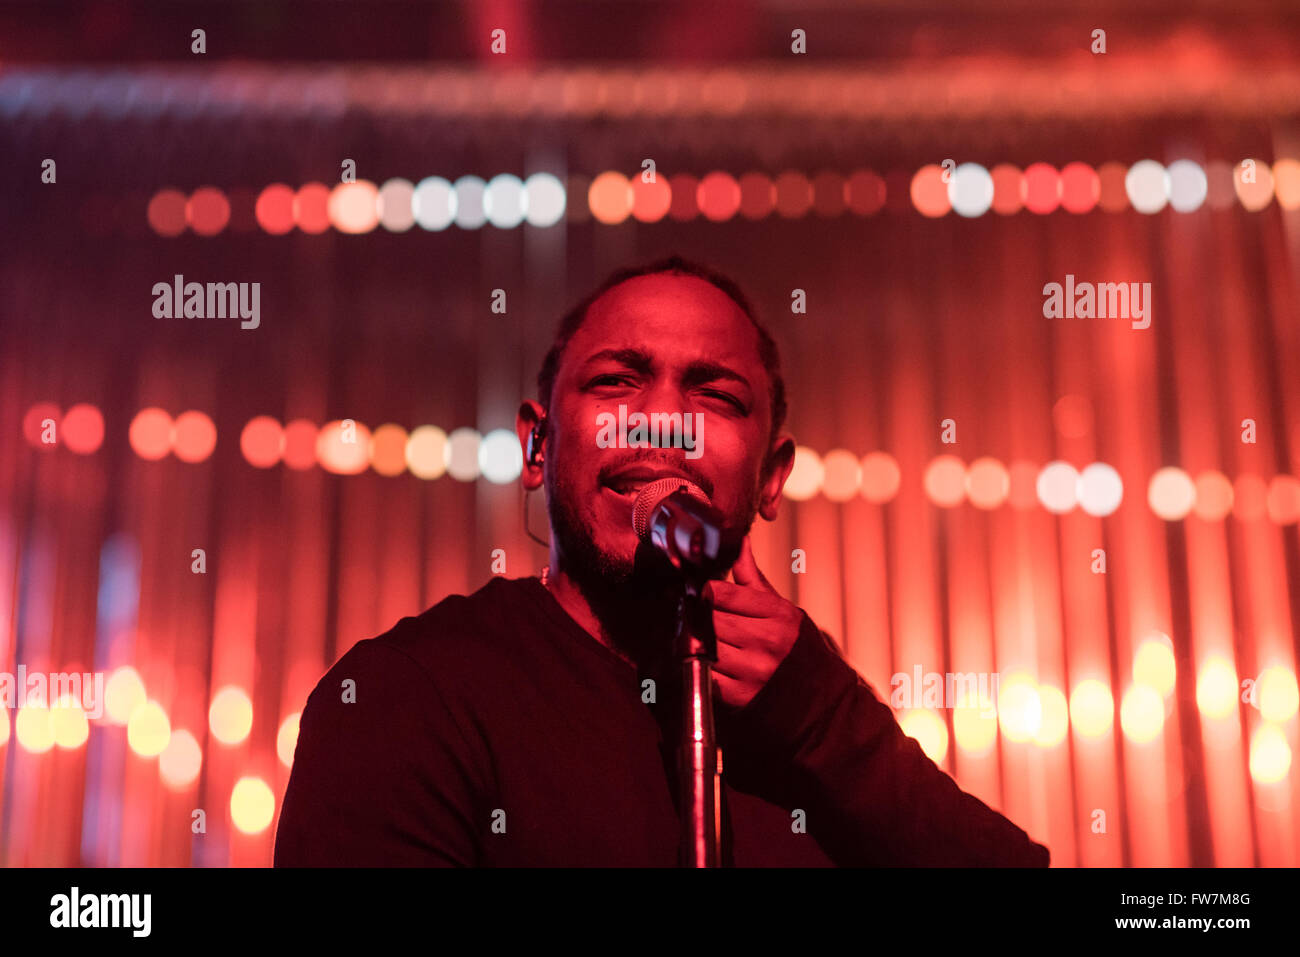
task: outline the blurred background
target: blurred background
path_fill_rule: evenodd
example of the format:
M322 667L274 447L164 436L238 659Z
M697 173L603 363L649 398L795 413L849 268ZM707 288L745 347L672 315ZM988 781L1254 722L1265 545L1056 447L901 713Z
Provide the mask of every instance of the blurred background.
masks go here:
M898 708L899 722L957 782L1050 846L1055 866L1295 866L1300 855L1295 612L1300 594L1300 55L1300 10L1288 2L1030 2L630 2L265 3L6 5L0 19L0 672L102 673L104 714L71 699L0 708L0 861L7 865L268 866L302 704L325 669L355 642L490 578L500 548L508 578L538 574L546 553L525 534L513 423L561 314L613 269L675 252L707 262L738 279L781 346L799 452L779 522L755 526L759 566L830 635L883 698L897 673L996 672L997 701ZM1151 283L1151 321L1044 318L1044 286L1074 281ZM260 283L260 321L156 317L154 284ZM545 507L533 499L529 523L545 539Z

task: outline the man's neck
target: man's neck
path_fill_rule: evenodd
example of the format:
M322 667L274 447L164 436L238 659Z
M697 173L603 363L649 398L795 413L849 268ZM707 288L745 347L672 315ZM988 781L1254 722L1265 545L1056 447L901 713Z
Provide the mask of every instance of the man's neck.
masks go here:
M553 562L547 577L546 586L563 610L585 631L629 665L635 668L658 650L670 646L673 620L666 605L651 606L634 600L631 595L644 596L645 591L629 588L626 601L619 601L615 594L604 595L604 608L598 598L596 603L578 582ZM654 631L664 632L655 636Z

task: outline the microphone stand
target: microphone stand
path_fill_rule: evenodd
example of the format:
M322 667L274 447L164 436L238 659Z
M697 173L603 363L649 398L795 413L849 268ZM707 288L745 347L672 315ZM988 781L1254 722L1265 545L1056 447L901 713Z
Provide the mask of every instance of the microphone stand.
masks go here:
M678 862L682 867L705 868L720 866L721 790L722 756L716 740L713 705L712 668L717 659L716 640L709 613L700 597L706 578L685 573L683 590L678 603L674 655L680 662L682 685L682 731L678 752L681 830Z

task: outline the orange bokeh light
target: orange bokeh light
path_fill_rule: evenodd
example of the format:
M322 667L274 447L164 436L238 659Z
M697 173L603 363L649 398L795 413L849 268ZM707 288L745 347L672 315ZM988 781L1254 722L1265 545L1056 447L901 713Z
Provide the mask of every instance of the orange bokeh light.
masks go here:
M178 416L173 427L171 441L175 454L179 460L189 463L196 463L204 461L211 455L217 440L216 428L211 419L204 413L191 410Z
M147 460L159 460L167 456L171 450L172 421L170 415L161 409L152 407L141 410L134 418L129 428L128 437L131 448L139 456Z

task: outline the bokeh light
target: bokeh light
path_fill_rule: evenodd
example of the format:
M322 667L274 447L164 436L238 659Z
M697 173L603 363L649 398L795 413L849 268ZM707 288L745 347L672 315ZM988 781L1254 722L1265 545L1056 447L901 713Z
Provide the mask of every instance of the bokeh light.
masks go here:
M206 460L212 453L217 440L216 428L211 419L204 413L192 410L183 413L175 420L171 432L171 444L177 458L188 463L197 463Z
M566 210L567 200L565 189L559 179L550 173L541 172L530 175L525 182L526 198L525 203L526 217L529 224L540 227L548 227L556 224L563 218Z
M1132 673L1134 682L1149 686L1155 690L1163 697L1171 693L1176 681L1176 663L1172 643L1168 636L1161 633L1157 633L1151 637L1141 642L1134 656Z
M937 218L947 214L952 208L949 196L949 183L944 180L944 171L938 164L925 165L915 173L910 184L910 198L916 210L926 217Z
M938 506L948 508L958 506L966 497L966 468L961 459L953 455L944 454L934 458L926 468L923 481L925 492L932 502Z
M1285 733L1274 724L1262 723L1255 731L1250 742L1249 766L1252 779L1259 784L1270 784L1285 780L1289 772L1292 760L1292 754Z
M996 743L998 724L997 712L992 697L987 693L962 690L953 710L953 728L957 746L968 755L977 756L989 753Z
M480 473L479 461L480 435L475 429L468 427L461 427L454 430L447 438L446 447L446 472L452 477L458 480L467 482L476 480Z
M991 208L994 196L994 181L988 170L976 163L967 162L958 165L951 175L950 180L947 184L947 194L951 208L961 216L970 218L982 216Z
M626 176L616 171L607 171L595 177L588 190L588 202L593 218L602 224L611 225L623 222L630 214L632 207L632 190Z
M1081 736L1089 738L1101 737L1111 729L1114 717L1114 703L1112 693L1107 685L1095 679L1080 681L1070 696L1069 709L1071 724Z
M1260 673L1256 687L1256 700L1261 714L1266 720L1281 724L1289 720L1296 715L1300 696L1295 675L1287 668L1279 665L1267 667Z
M523 462L522 453L517 434L512 430L503 428L491 431L483 439L478 448L478 467L483 477L495 484L507 484L517 479L521 472Z
M415 221L426 231L444 231L455 219L457 207L455 193L450 182L442 177L431 176L420 181L412 194L412 210Z
M400 475L406 471L406 450L408 439L407 431L399 425L388 423L375 428L370 440L370 465L377 474L389 477Z
M146 702L146 692L144 684L138 672L130 666L123 666L114 670L107 678L104 691L106 720L111 724L126 725L134 711Z
M181 729L172 733L168 744L159 757L159 772L166 786L173 790L180 790L189 786L198 778L202 765L202 753L199 743L191 732Z
M1063 461L1053 461L1042 468L1037 477L1035 487L1037 499L1046 510L1055 514L1064 514L1070 512L1078 505L1079 475L1073 466Z
M129 444L134 452L143 459L154 461L159 460L168 455L172 447L172 421L170 415L161 409L151 407L141 410L132 420L128 433Z
M236 827L245 834L254 835L262 832L271 824L275 813L275 797L270 787L259 777L247 776L240 779L233 788L230 801L231 818Z
M1120 506L1123 495L1123 484L1119 473L1110 465L1098 462L1087 465L1080 474L1078 480L1077 495L1079 506L1086 513L1100 518L1111 514Z
M1065 695L1059 688L1049 685L1041 685L1037 687L1040 709L1040 725L1034 737L1035 744L1043 749L1055 747L1065 741L1069 724L1069 710Z
M241 688L232 685L221 688L213 697L209 709L209 729L216 740L227 745L235 745L244 741L250 733L253 721L253 707L249 695Z
M1181 468L1167 467L1159 470L1153 475L1148 488L1148 503L1153 512L1166 521L1175 521L1183 519L1191 510L1195 502L1195 487L1190 478Z
M78 403L67 410L58 432L58 436L62 443L72 452L84 455L90 454L100 449L104 436L104 421L99 409L93 405L85 403Z
M370 431L365 425L350 419L332 421L323 425L316 439L316 456L323 469L334 474L348 475L359 474L368 468L370 460Z
M240 447L245 460L256 468L271 468L279 462L283 453L285 443L284 432L277 420L268 416L259 416L250 420L241 432Z
M48 706L44 703L28 703L19 708L16 715L14 733L20 748L33 754L41 754L49 751L55 744L54 731Z
M868 501L878 504L888 502L896 496L901 483L901 471L895 458L886 452L874 451L863 457L861 465L861 493Z
M797 446L793 466L782 491L786 497L796 501L806 501L815 496L820 490L824 475L824 467L817 452L807 446Z
M842 449L836 449L827 453L822 460L823 470L822 492L830 501L845 502L855 497L858 493L861 480L862 468L858 457L852 452Z
M966 489L968 498L974 506L987 510L998 508L1006 502L1010 486L1010 478L1006 467L997 459L990 457L981 457L972 462L966 473Z
M1126 738L1135 743L1148 743L1158 738L1163 729L1164 719L1164 703L1159 692L1146 684L1132 684L1122 698L1121 709L1121 727Z
M408 440L405 451L406 463L412 474L421 479L430 480L439 478L446 471L446 453L447 435L441 428L433 425L423 425L413 430Z
M1038 734L1042 726L1043 714L1042 700L1033 678L1025 674L1011 674L999 682L997 697L998 718L1003 734L1010 742L1031 742Z
M1207 658L1201 667L1197 682L1196 695L1198 708L1204 716L1213 719L1220 719L1235 713L1238 707L1239 684L1236 671L1231 661L1216 655Z
M904 734L918 741L925 755L937 764L942 762L947 754L949 740L947 727L943 720L932 711L924 709L911 709L903 712L897 719Z
M278 731L276 744L277 756L283 765L287 767L292 766L299 733L301 712L294 712L286 717L282 722Z
M329 220L335 229L346 234L364 234L372 231L379 225L379 193L375 184L364 179L353 182L336 184L330 192L327 209Z
M160 755L169 744L171 732L169 718L159 702L150 700L134 709L127 723L127 736L128 744L132 751L142 758L151 758Z
M1130 204L1136 210L1145 214L1154 214L1163 209L1169 201L1171 187L1169 174L1163 165L1153 160L1141 160L1131 166L1126 177L1125 185Z

